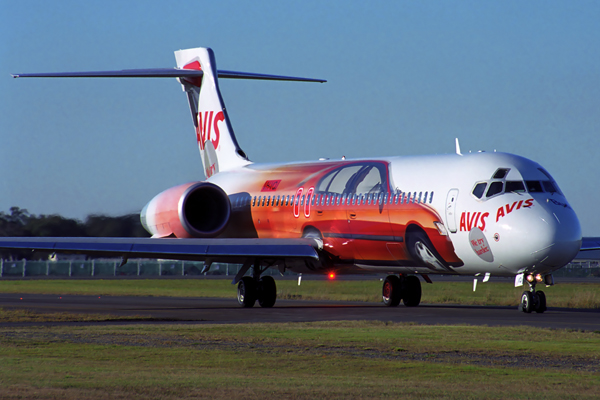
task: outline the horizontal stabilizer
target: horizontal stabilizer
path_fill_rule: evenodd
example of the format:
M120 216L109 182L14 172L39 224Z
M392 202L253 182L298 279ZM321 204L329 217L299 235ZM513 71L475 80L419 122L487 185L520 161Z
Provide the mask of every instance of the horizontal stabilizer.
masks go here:
M49 78L182 78L203 77L203 71L190 69L168 68L157 68L153 69L135 69L108 71L71 72L49 73L34 73L12 74L13 78L30 78L34 77ZM327 80L263 74L218 70L218 78L239 79L269 80L286 81L315 82L323 83Z

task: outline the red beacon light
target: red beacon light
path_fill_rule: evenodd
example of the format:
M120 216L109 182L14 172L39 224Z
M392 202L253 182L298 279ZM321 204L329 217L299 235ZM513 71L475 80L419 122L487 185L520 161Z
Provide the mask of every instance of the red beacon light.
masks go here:
M328 278L331 280L335 279L335 274L334 272L330 272L328 275Z

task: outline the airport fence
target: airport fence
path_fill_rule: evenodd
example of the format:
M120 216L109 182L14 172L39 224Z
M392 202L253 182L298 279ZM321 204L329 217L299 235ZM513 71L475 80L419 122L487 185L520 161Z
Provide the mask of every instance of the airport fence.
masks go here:
M17 261L0 260L0 278L14 279L19 278L51 277L70 278L104 278L113 277L120 278L143 277L153 278L168 277L197 277L210 275L235 276L241 268L242 264L213 263L208 272L203 272L204 262L165 260L131 259L123 265L121 259L62 260L58 261L45 260L35 261L22 259ZM553 273L555 277L576 277L580 278L593 277L600 277L600 263L596 261L587 261L583 262L573 262ZM279 274L278 269L268 269L265 274L274 276ZM287 270L284 275L296 276L297 274Z
M122 265L121 259L93 259L91 260L70 260L56 261L44 260L40 261L22 260L15 261L5 260L0 260L0 278L52 277L71 278L96 278L119 277L123 278L134 277L174 277L178 276L189 277L205 275L212 275L235 276L243 265L235 264L213 263L209 271L202 274L204 262L184 261L132 259ZM275 269L269 269L265 274L272 275L278 275L279 271ZM287 270L285 275L295 275Z

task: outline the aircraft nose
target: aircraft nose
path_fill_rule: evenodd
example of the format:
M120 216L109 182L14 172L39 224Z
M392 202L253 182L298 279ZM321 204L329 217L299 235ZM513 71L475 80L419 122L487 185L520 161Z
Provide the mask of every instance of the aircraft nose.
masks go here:
M532 221L536 231L532 233L533 248L537 249L531 253L536 265L553 269L559 268L570 262L577 254L581 246L582 235L579 221L575 213L566 202L561 202L551 198L539 201L536 212L531 216L537 221Z

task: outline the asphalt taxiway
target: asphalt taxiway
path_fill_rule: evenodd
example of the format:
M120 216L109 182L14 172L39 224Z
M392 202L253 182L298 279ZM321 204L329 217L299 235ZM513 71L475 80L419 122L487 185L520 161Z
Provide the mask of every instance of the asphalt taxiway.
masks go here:
M142 323L146 324L173 323L245 323L268 322L298 322L344 320L375 320L395 322L412 322L422 324L461 324L499 326L515 326L520 325L560 329L575 329L589 331L600 331L600 310L590 310L555 308L550 307L544 314L518 312L517 307L442 305L433 305L423 304L414 308L403 307L389 308L377 303L342 302L334 301L278 300L274 308L267 309L257 306L245 310L239 306L236 299L115 296L100 296L17 294L0 294L0 307L7 309L25 309L45 313L56 312L109 314L124 317L142 316L151 318L151 321L112 321L108 323ZM28 325L29 323L0 323L0 326ZM31 323L44 325L53 323Z

